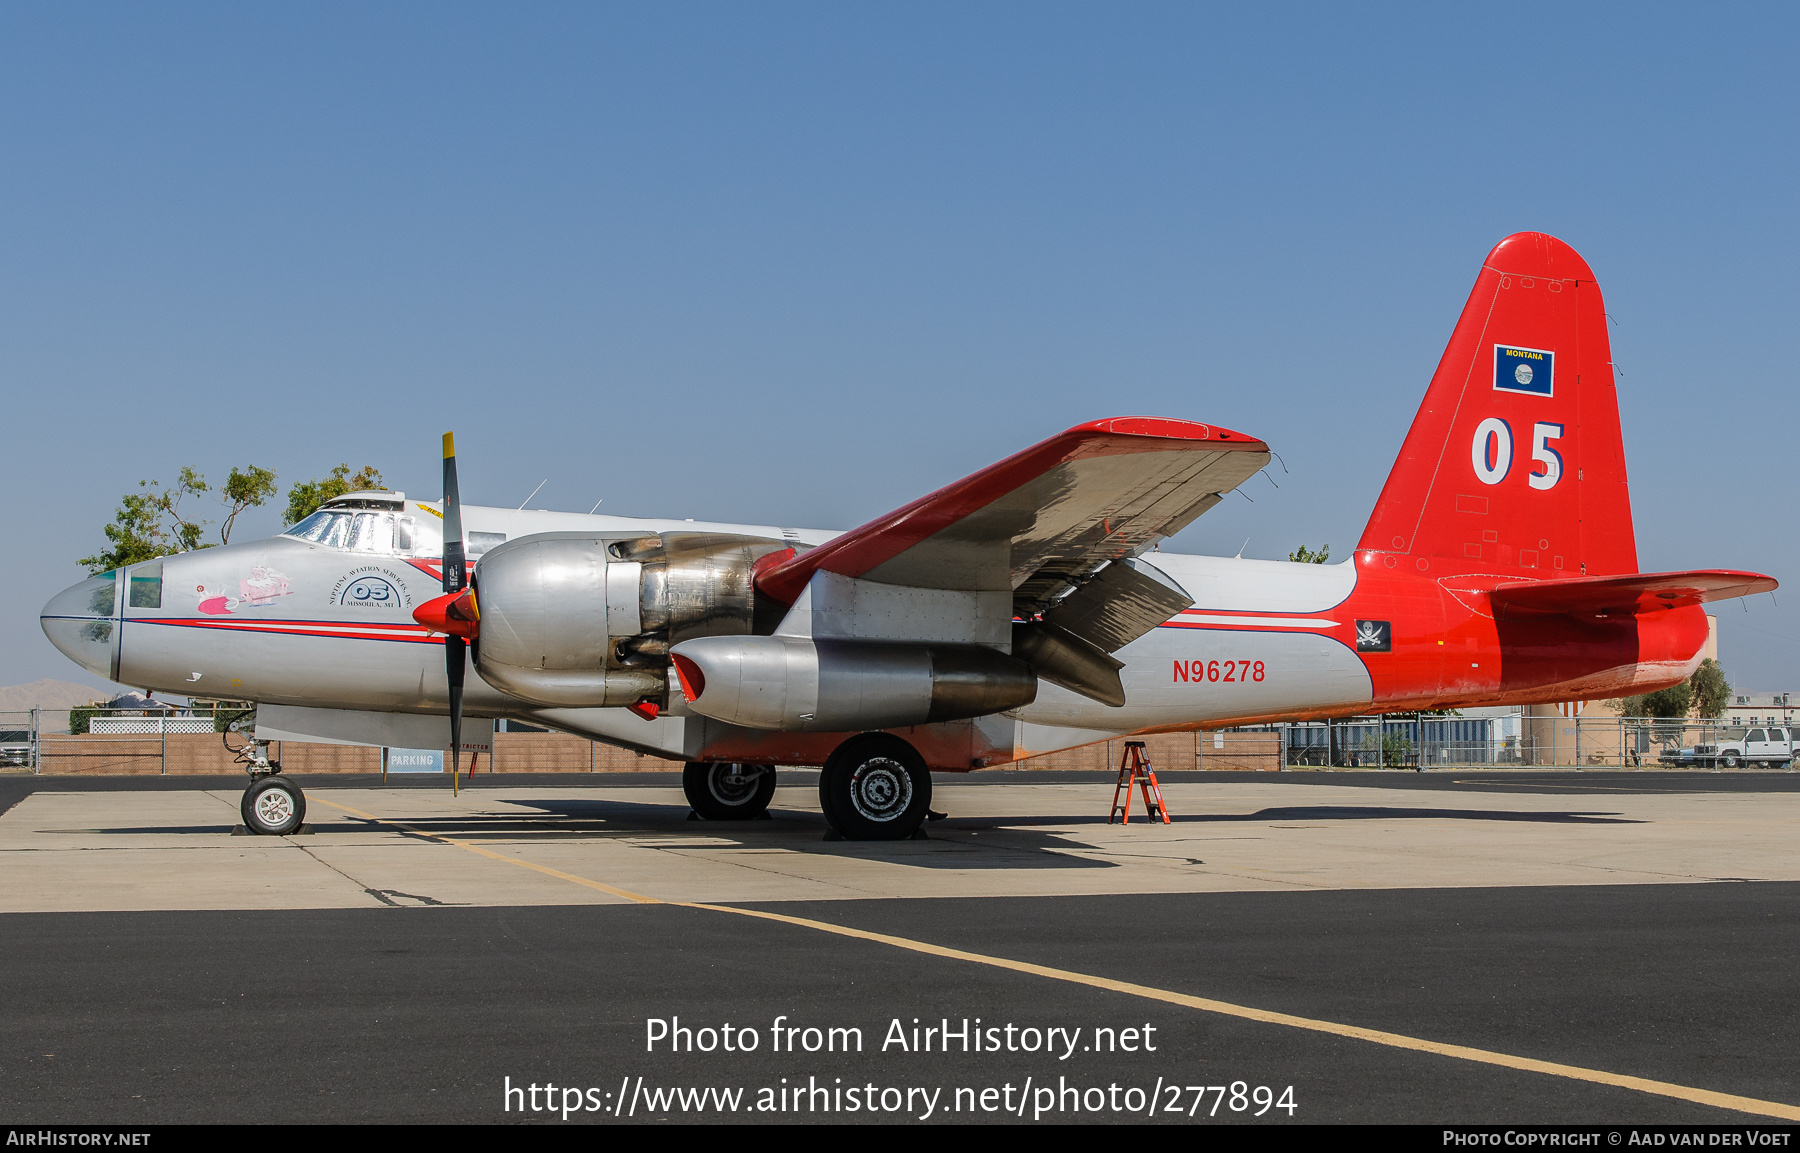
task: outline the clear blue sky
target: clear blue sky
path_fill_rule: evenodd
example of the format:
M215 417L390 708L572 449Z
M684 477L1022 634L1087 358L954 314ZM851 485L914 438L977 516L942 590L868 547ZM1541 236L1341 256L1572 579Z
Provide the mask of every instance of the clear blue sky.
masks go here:
M189 463L217 481L235 463L275 467L285 486L342 462L377 465L394 486L435 498L439 432L456 428L468 501L546 507L830 527L857 524L1074 422L1137 413L1207 420L1265 437L1293 470L1206 515L1176 547L1269 558L1328 541L1338 558L1355 541L1487 248L1523 228L1556 233L1588 257L1610 302L1643 568L1729 566L1796 574L1796 529L1785 515L1794 464L1797 12L1793 6L1388 6L925 4L361 4L9 5L0 10L0 377L6 401L6 615L0 622L0 683L83 676L40 636L38 607L79 575L123 491ZM1726 671L1739 686L1800 688L1800 584L1780 606L1767 596L1719 611ZM268 510L247 517L238 539L279 528Z

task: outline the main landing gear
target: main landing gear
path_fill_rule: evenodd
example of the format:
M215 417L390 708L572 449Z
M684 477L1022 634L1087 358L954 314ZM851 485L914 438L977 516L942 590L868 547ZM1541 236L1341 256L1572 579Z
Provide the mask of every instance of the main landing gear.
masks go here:
M683 789L690 806L698 816L707 820L749 820L764 816L775 789L776 781L773 767L768 765L717 762L694 762L686 765L683 772Z
M928 816L932 787L931 776L922 756L907 742L888 733L863 733L844 742L828 757L819 780L820 805L830 826L847 840L899 840L913 837Z
M280 766L267 758L267 741L255 740L247 748L244 756L252 781L243 794L240 809L246 831L259 835L288 835L300 829L304 821L306 805L303 790L280 776Z

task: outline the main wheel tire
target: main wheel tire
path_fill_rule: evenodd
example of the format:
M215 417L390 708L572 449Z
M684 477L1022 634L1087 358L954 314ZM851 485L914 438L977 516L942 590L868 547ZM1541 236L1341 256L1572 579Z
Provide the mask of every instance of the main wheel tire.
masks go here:
M298 829L304 821L306 805L303 790L279 776L268 776L254 782L244 792L240 809L246 828L252 833L262 835L286 835Z
M923 759L909 743L888 733L868 733L847 740L831 754L822 770L819 786L821 807L829 824L848 840L896 840L909 838L919 829L930 809L932 780Z
M1720 758L1719 762L1723 767L1733 769L1737 768L1740 762L1738 756L1734 753L1726 753Z
M773 766L750 764L693 762L683 769L683 790L693 810L706 820L747 820L756 818L766 811L775 790L776 782Z

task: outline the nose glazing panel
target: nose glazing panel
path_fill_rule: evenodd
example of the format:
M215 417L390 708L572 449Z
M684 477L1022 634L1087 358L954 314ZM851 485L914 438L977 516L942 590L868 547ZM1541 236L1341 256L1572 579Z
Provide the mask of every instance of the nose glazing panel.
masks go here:
M88 579L64 590L46 603L39 622L46 636L59 650L86 670L108 679L113 677L117 646L115 616L119 573L112 571Z

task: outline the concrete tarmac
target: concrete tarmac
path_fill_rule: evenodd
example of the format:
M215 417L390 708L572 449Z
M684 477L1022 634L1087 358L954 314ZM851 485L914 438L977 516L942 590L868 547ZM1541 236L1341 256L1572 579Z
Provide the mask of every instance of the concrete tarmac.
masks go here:
M507 1095L506 1085L594 1088L566 1123L642 1120L1032 1120L1048 1083L1061 1094L1042 1121L1285 1122L1289 1112L1257 1103L1293 1087L1293 1121L1716 1123L1800 1116L1796 1080L1797 778L1794 773L1168 774L1173 825L1106 825L1110 783L1061 773L940 779L930 840L872 845L825 841L809 774L785 774L772 821L691 823L673 776L578 789L571 780L487 779L457 798L413 780L375 788L331 778L309 789L309 836L234 838L238 782L0 779L0 929L8 1012L0 1017L0 1109L14 1122L560 1120ZM646 1021L678 1018L683 1025L757 1029L756 1052L646 1052ZM823 1113L783 1094L797 1084L907 1092L905 1109ZM861 1052L775 1052L772 1022L860 1031ZM730 1111L653 1096L664 1089L748 1090ZM999 1051L962 1052L953 1040L963 1018L1003 1031ZM912 1021L952 1024L952 1052L914 1052ZM1024 1050L1031 1029L1059 1029L1061 1054ZM1093 1052L1134 1027L1134 1052Z

